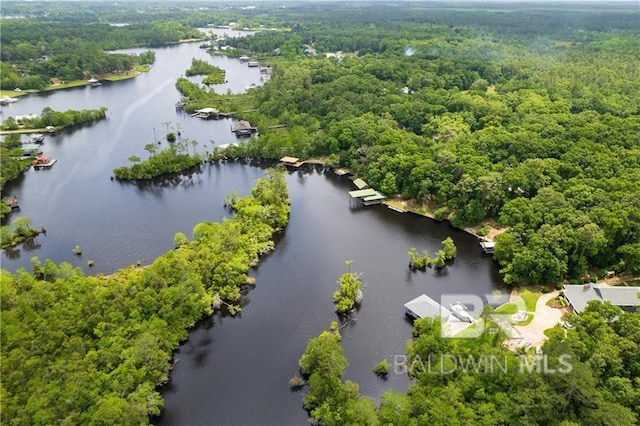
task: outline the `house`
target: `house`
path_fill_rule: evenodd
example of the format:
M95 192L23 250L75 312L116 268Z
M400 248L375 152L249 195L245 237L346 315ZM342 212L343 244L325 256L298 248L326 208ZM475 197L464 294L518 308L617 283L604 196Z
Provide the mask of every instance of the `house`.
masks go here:
M567 285L563 286L564 296L575 314L582 312L590 301L595 300L602 302L609 302L614 305L618 306L625 311L635 311L640 309L640 287L636 286L613 286L585 284L583 285Z

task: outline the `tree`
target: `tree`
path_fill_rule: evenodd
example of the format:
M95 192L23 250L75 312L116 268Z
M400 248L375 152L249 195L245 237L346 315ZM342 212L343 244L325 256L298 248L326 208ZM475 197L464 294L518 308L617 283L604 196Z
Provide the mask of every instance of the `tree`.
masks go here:
M336 305L335 310L337 314L345 314L352 310L359 304L362 299L362 290L361 292L362 283L359 278L359 274L354 272L349 272L341 275L338 281L338 288L333 295L333 300Z
M447 237L446 239L442 241L443 251L444 255L443 256L444 260L447 261L454 259L457 253L457 249L451 237Z

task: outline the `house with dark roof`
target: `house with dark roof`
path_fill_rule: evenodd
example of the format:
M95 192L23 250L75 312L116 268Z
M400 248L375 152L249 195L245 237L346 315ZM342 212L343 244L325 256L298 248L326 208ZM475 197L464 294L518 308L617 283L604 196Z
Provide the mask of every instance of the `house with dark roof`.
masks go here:
M613 286L585 284L583 285L563 285L564 295L571 308L574 313L578 313L582 312L590 301L595 300L602 302L609 302L614 305L618 306L625 311L635 311L640 309L640 287L636 286Z

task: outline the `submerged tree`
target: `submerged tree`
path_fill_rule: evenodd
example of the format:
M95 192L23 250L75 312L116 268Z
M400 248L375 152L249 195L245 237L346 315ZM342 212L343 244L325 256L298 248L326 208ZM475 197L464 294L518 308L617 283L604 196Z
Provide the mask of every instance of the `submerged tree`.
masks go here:
M345 314L357 307L363 298L363 294L361 290L362 282L359 278L360 274L350 271L350 265L354 262L351 260L345 262L349 267L349 271L341 275L338 281L338 288L333 295L333 300L336 305L335 310L337 314Z

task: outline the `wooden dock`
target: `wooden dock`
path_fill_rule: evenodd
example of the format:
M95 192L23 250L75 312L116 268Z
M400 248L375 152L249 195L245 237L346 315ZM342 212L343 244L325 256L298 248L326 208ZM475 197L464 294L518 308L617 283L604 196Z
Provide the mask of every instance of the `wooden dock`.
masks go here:
M311 159L300 161L299 158L285 156L280 159L280 162L287 167L298 168L306 164L315 165L324 165L324 161L320 159Z
M18 209L20 208L18 199L14 196L13 196L7 200L7 204L12 210L14 209Z
M192 117L203 119L213 119L230 118L235 116L235 112L222 112L215 108L202 108L204 109L197 110L191 114L191 118Z
M46 169L48 169L52 167L57 161L56 159L52 159L47 155L39 155L32 163L35 170Z

